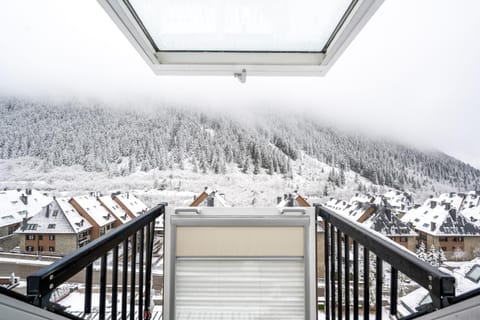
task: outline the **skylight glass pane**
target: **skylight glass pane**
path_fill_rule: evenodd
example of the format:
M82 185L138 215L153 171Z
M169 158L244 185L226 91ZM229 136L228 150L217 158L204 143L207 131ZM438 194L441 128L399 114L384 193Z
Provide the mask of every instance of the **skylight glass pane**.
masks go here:
M132 6L160 51L267 51L286 52L321 51L324 47L352 0L129 0Z

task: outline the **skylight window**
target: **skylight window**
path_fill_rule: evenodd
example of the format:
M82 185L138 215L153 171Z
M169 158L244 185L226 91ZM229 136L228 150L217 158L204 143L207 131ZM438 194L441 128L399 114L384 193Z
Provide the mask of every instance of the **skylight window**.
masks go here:
M56 225L57 224L49 224L48 227L48 229L55 229Z
M150 66L158 74L230 74L242 71L250 74L273 75L323 75L331 66L381 4L383 0L242 0L98 0L103 7Z
M478 283L480 280L480 265L474 265L471 269L466 275L466 279L467 278L476 283Z

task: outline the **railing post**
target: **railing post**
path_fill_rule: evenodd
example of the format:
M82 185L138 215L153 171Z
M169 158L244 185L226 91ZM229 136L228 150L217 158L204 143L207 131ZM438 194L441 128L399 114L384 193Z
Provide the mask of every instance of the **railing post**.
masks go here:
M329 280L330 282L330 277L329 260L330 256L329 235L329 225L325 219L324 221L324 260L325 258L324 265L324 270L325 274L324 281L324 292L325 300L324 304L325 308L326 320L330 320L330 285Z

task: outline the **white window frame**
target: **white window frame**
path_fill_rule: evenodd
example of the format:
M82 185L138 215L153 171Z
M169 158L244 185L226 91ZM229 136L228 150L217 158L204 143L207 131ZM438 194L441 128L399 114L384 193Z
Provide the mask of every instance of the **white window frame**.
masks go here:
M316 278L316 249L315 212L314 208L219 208L213 207L191 208L167 208L165 217L164 260L164 294L163 315L165 319L175 319L175 274L176 248L176 226L231 227L303 227L304 242L305 286L305 320L316 320L317 305Z
M97 0L150 67L158 75L230 75L242 74L268 76L324 76L380 6L384 0L353 0L349 9L346 14L340 21L327 44L325 49L320 52L254 52L232 51L224 52L212 51L208 52L182 51L157 51L148 36L148 31L138 22L125 0Z

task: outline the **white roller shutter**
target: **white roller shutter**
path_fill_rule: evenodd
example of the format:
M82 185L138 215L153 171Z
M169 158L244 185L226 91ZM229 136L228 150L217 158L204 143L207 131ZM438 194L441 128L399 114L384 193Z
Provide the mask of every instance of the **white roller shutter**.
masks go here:
M193 320L238 319L265 319L286 320L305 319L305 285L304 258L288 259L260 259L256 260L238 259L225 260L193 259L180 259L176 259L175 282L175 312L177 320L189 319Z

